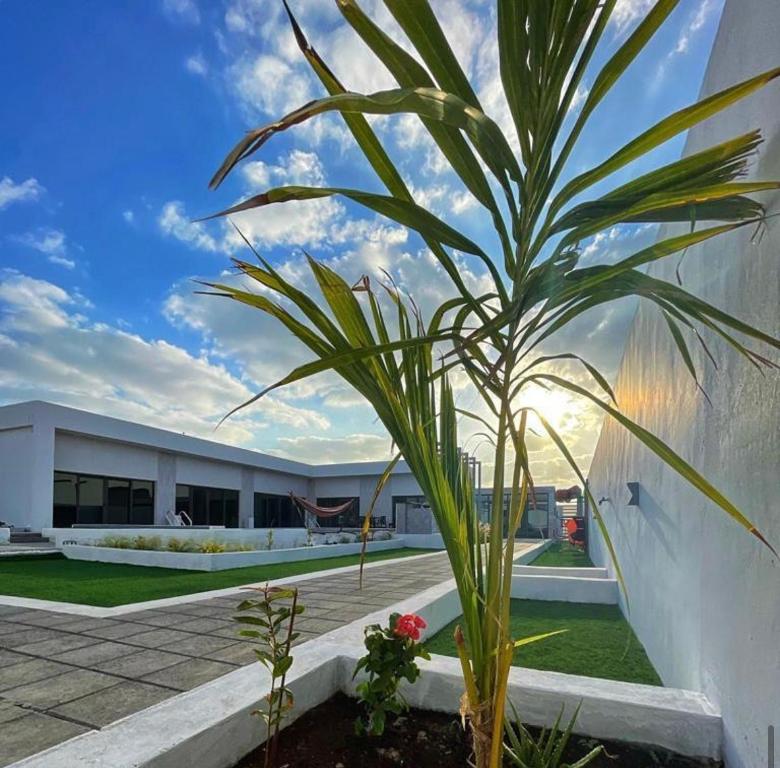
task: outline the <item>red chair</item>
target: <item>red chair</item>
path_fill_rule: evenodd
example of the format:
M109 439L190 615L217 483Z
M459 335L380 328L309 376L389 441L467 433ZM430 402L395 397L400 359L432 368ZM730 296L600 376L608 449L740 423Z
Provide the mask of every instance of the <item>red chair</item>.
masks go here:
M585 543L584 540L584 531L581 530L577 520L573 518L569 518L565 524L568 542L573 546L580 548L584 548Z

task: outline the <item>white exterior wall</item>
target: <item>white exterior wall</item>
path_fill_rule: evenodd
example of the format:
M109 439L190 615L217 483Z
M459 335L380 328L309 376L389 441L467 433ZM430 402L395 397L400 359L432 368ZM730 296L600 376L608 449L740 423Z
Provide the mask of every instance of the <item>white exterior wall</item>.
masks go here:
M608 497L599 508L611 533L628 586L631 623L666 685L701 691L723 711L725 759L729 768L766 768L768 725L780 726L780 564L769 551L613 423L605 423L591 468L590 481L595 498ZM764 377L705 330L704 336L720 367L715 372L695 342L691 347L703 385L714 403L709 407L689 377L659 312L643 303L631 328L616 388L619 404L628 415L656 433L705 475L747 515L775 546L780 549L780 374L771 370ZM780 223L770 218L762 238L750 243L753 227L688 252L681 269L685 288L776 337L780 336L780 282L779 275ZM727 0L702 92L706 95L780 64L780 4L775 0ZM691 131L686 148L687 154L760 126L765 139L750 175L763 179L780 179L780 86L776 83ZM592 525L592 557L598 565L609 561ZM673 282L676 257L652 269L652 273ZM628 507L627 481L640 482L639 507ZM769 214L779 212L780 195L765 198Z
M0 520L19 526L25 521L32 504L32 483L23 481L30 473L33 462L33 427L20 427L20 428L0 430L0 455L3 459L0 463L0 487L3 491L0 495Z
M91 437L55 433L54 467L57 471L82 473L122 478L157 481L158 473L158 452L153 449L146 449Z
M242 489L241 466L186 456L177 456L176 463L176 483L183 484L237 490Z

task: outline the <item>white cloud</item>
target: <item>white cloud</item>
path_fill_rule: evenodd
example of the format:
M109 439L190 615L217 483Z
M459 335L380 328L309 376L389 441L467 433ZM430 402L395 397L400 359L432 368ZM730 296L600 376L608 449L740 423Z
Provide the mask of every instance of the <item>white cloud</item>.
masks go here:
M279 448L272 452L283 457L315 464L325 464L337 462L390 461L393 455L389 438L381 435L357 433L335 438L309 436L290 438L279 438L278 442Z
M185 214L183 202L177 201L171 201L164 204L158 219L158 225L163 233L200 250L212 252L220 250L220 246L217 240L208 232L204 223L191 221Z
M45 190L35 178L30 178L17 184L10 177L6 176L0 179L0 210L10 205L15 202L33 201L38 200Z
M192 0L163 0L162 6L164 11L168 17L174 20L191 24L196 25L200 23L200 13L197 4Z
M122 216L125 222L129 224L134 223L134 211L129 209L122 211Z
M115 416L235 444L252 446L262 440L263 432L270 424L303 431L327 429L330 421L322 414L270 397L227 422L215 435L213 429L229 409L251 397L253 387L204 355L194 356L180 347L160 339L147 339L114 326L90 321L84 314L91 306L79 296L51 283L8 270L0 274L0 336L5 350L0 358L0 400L46 399Z
M203 77L207 75L208 71L208 65L202 53L198 53L188 57L185 61L185 68L191 73Z
M617 28L618 33L623 33L631 25L641 20L655 3L655 0L617 0L610 22Z
M60 230L49 228L41 228L33 232L29 232L12 238L16 242L45 254L49 262L70 269L75 268L75 261L67 257L68 250L65 233Z

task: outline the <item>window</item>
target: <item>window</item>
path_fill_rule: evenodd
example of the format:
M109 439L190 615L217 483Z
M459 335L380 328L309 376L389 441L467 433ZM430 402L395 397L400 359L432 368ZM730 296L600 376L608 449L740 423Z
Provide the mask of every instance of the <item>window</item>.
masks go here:
M78 476L74 474L54 472L54 498L53 523L55 527L71 527L76 521L78 505Z
M68 473L56 471L54 475L53 510L53 523L55 527L70 527L75 524L152 525L154 521L154 482L146 480L135 480Z
M353 500L352 507L342 514L331 517L323 518L319 518L319 523L321 527L341 528L346 527L354 528L362 526L362 520L360 516L360 500L356 497L319 497L316 502L318 507L336 507Z
M275 528L304 527L305 523L303 516L289 496L263 493L254 493L254 528Z
M185 485L176 485L176 511L187 513L191 518L194 525L223 525L227 527L235 528L239 526L239 492L235 490Z

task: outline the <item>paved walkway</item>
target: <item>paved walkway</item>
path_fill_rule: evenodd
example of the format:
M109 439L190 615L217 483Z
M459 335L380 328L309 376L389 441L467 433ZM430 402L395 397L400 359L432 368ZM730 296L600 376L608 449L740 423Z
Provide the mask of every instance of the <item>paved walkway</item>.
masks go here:
M77 617L60 613L0 606L0 766L5 766L87 731L101 728L112 722L230 672L255 660L250 641L237 635L239 628L232 620L239 596L196 601L123 615L121 620ZM328 575L325 571L297 584L305 611L295 624L302 634L297 642L304 642L435 585L452 576L445 553L414 560L399 560L365 570L363 590L359 590L357 572Z

